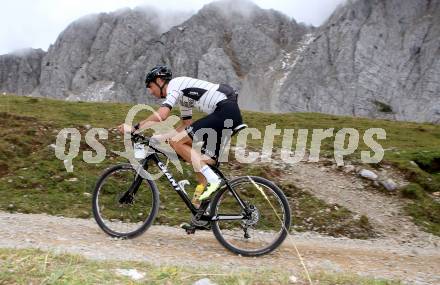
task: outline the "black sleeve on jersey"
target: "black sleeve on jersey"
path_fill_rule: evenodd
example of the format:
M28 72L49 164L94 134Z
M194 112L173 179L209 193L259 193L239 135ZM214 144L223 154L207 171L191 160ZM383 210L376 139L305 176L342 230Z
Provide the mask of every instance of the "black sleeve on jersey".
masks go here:
M191 87L182 90L183 94L183 96L185 96L195 100L198 101L208 90L200 88L195 88Z
M160 106L162 107L166 107L170 109L171 110L172 110L172 106L171 105L167 103L164 103Z
M184 116L180 118L183 120L187 120L192 119L192 116Z

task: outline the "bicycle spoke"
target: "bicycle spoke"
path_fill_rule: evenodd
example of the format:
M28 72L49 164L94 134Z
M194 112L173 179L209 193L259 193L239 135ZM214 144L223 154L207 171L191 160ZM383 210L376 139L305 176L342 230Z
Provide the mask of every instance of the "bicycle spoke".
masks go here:
M130 167L120 167L109 172L97 187L94 199L94 210L95 218L103 230L114 236L128 236L133 235L143 228L153 213L155 200L154 193L149 184L144 181L135 182L136 176L136 171ZM139 186L136 189L132 186Z
M233 185L233 191L237 193L237 196L229 191L224 191L222 195L218 200L216 207L216 214L219 219L215 221L215 232L218 231L219 241L223 243L237 252L251 255L270 250L280 241L284 240L286 234L284 222L290 223L290 210L287 205L287 214L286 211L286 204L280 200L281 191L275 191L271 184L245 179L241 179ZM227 219L223 220L219 217L235 216L237 217L241 215L244 217L240 220ZM244 210L236 197L239 196L245 206Z

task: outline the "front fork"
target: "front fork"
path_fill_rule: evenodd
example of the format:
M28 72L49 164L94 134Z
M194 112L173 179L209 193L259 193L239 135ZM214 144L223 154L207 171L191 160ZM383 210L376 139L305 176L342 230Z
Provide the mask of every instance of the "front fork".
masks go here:
M143 177L139 176L135 178L127 191L123 194L119 200L119 203L124 204L129 204L133 202L134 198L134 197L142 182L142 178Z
M132 203L137 192L139 188L142 183L143 178L142 177L139 173L140 172L136 171L136 174L128 190L120 197L119 202L121 204L128 204ZM148 167L148 163L147 160L144 160L141 167L143 167L146 171Z

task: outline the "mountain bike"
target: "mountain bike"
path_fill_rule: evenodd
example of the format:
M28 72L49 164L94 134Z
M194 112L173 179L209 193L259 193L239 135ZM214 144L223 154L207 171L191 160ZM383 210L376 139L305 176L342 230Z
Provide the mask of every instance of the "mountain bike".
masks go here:
M199 207L194 206L184 188L182 181L177 182L160 156L168 156L164 151L150 144L150 138L139 134L132 134L131 141L134 147L144 146L149 148L146 157L140 160L136 170L131 164L119 164L106 169L97 181L93 195L93 215L100 228L108 235L118 238L134 238L146 231L152 224L158 212L159 206L159 190L155 182L151 179L144 179L140 173L140 167L146 170L154 166L162 173L193 215L194 230L187 230L187 234L194 233L197 223L208 223L218 241L227 249L243 256L258 256L270 253L278 247L285 239L289 232L291 220L291 211L286 197L280 188L272 182L264 178L255 176L245 176L228 179L219 169L220 163L217 159L211 167L223 181L222 187L218 190L207 200L203 201ZM232 135L247 127L244 123L233 130Z

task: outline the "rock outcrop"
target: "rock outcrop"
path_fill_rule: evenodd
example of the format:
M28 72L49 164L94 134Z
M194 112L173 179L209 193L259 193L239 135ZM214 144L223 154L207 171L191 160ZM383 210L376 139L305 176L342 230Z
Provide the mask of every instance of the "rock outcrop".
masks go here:
M130 81L130 73L129 69L138 58L145 55L146 46L151 46L151 42L159 36L157 32L158 27L154 25L154 17L145 10L137 9L126 9L112 13L86 16L69 25L66 30L61 33L54 45L50 46L47 54L43 60L41 75L41 83L38 91L40 95L64 99L64 98L90 100L129 101L135 101L135 95L131 92L135 86L124 86L125 81ZM96 89L101 92L90 92Z
M312 40L302 53L297 54L297 59L287 67L285 79L279 88L279 111L310 111L334 114L387 118L401 120L440 122L440 0L428 0L372 0L370 1L355 1L337 10L324 25L311 35Z
M192 17L182 17L166 25L157 13L145 8L128 9L84 17L71 24L58 38L46 53L39 51L26 56L0 55L0 91L39 95L70 100L141 102L158 102L146 93L143 78L146 70L159 63L170 64L176 76L187 75L218 82L227 82L240 90L239 103L243 109L274 112L316 112L417 121L440 122L440 0L364 0L350 1L338 8L320 28L307 27L274 10L263 10L251 2L226 0L208 4Z
M156 14L145 8L126 9L112 13L86 16L69 25L60 35L55 43L51 45L41 64L40 85L32 92L36 95L72 100L136 102L157 102L152 97L147 95L143 81L145 71L158 63L168 63L173 69L175 76L184 75L197 77L217 82L227 82L239 89L244 78L254 67L273 61L282 49L294 45L305 32L306 28L278 12L271 10L264 10L252 3L244 1L220 1L207 5L189 19L164 31L163 27L158 26L161 21Z
M9 92L21 95L29 94L40 84L41 63L45 53L42 49L29 49L19 51L9 54L0 56L0 92Z

